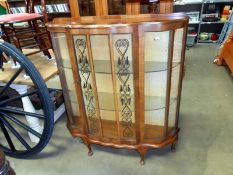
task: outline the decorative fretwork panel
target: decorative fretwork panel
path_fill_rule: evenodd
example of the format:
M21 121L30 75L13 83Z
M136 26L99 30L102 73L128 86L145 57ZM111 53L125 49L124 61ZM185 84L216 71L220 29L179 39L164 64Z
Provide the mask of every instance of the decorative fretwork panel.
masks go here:
M135 118L133 111L134 111L134 91L133 74L132 53L132 36L129 34L119 34L117 35L113 35L113 47L114 53L115 71L117 76L116 79L116 84L117 88L116 89L118 93L118 97L119 101L118 100L120 115L121 126L123 129L122 137L134 137L135 135L134 130L135 130L134 126Z
M135 138L135 112L134 106L135 102L134 93L133 72L132 55L132 41L131 34L119 34L110 36L108 34L104 35L94 35L74 35L74 42L79 73L81 80L82 91L88 122L90 134L98 135L102 133L103 136L108 138L125 137L130 137ZM109 130L109 125L111 125L111 130Z
M83 95L86 113L86 114L88 121L89 129L89 133L93 135L98 135L100 132L99 122L97 109L96 104L97 99L94 91L93 80L93 76L92 78L93 73L91 69L91 62L90 57L88 51L88 47L87 40L86 36L82 35L76 35L78 36L74 36L74 43L76 52L76 56L77 60L79 73L81 80L82 93Z

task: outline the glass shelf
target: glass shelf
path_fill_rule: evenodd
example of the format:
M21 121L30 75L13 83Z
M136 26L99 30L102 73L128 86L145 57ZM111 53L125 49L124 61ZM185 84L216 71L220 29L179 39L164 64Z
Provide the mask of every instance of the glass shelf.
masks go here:
M150 111L161 110L165 108L166 103L166 99L165 97L153 96L145 96L145 111ZM98 94L99 106L100 110L112 111L116 111L114 103L114 95L113 93L99 92ZM135 111L134 106L134 97L132 94L131 99L130 109L132 110L133 113ZM120 112L123 107L121 103L120 104L120 99L119 95L121 94L117 94L118 98L118 107L117 111L119 111ZM178 99L171 97L170 101L170 105L171 105L176 102L176 100ZM87 104L87 102L84 103Z
M167 71L168 69L167 70L168 63L166 62L161 62L149 61L145 61L145 73L160 72ZM172 68L174 68L180 65L180 62L173 62L172 64Z
M165 97L157 96L145 96L145 111L151 111L165 109L166 103L166 99ZM171 105L176 102L177 98L172 98L171 96L170 101L170 105Z
M220 21L217 21L213 22L201 22L201 24L224 24L225 22Z
M159 72L166 71L167 71L167 62L147 61L145 61L145 73ZM112 74L111 63L109 60L95 60L94 63L94 67L95 73L110 74ZM174 68L180 65L180 62L173 62L172 67ZM118 74L117 62L115 62L115 73ZM133 74L132 66L130 66L129 71L130 74ZM128 63L131 65L134 63L130 62Z

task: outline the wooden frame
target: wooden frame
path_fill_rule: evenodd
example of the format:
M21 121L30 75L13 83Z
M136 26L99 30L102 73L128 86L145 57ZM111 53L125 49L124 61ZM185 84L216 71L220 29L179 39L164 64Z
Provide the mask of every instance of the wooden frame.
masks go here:
M140 14L140 1L138 0L126 0L126 15ZM95 6L96 16L101 16L108 15L108 4L107 0L95 0ZM159 4L160 12L161 14L166 13L172 13L173 11L173 0L160 0ZM71 16L76 18L80 17L80 11L78 3L79 0L69 0L71 12Z
M110 146L116 148L136 149L140 154L141 158L141 164L144 164L144 154L151 148L162 148L167 145L171 145L173 151L178 138L179 127L178 129L178 120L184 63L186 38L188 19L184 14L162 14L160 15L141 15L119 16L87 17L80 18L76 20L69 19L65 20L58 19L53 22L48 24L48 28L52 34L60 32L66 34L68 48L76 90L83 130L81 131L77 129L76 125L80 125L79 121L72 120L72 115L67 125L71 133L74 137L81 137L83 141L87 146L89 150L89 155L92 155L91 144L99 144L103 146ZM161 109L163 125L157 124L146 123L147 118L146 111L151 109L145 108L148 101L146 95L148 88L144 85L147 81L146 74L155 73L165 71L166 78L164 84L166 88L165 95L163 98L165 107ZM119 87L122 86L119 82L121 74L117 71L116 64L121 64L116 54L122 55L122 59L126 53L133 71L128 75L132 77L133 85L128 82L132 92L130 96L134 98L134 103L129 105L133 112L131 116L130 125L133 135L125 135L123 131L127 127L124 122L122 112L117 111L121 109L119 106L121 102L119 96L121 91ZM165 56L167 55L167 61L165 60L164 69L157 68L149 71L147 67L150 62L146 56L147 51L145 43L146 39L151 38L150 34L158 35L157 39L162 39L162 45L165 38L165 45L167 49ZM115 115L115 119L105 119L100 112L102 110L109 110L100 108L100 98L98 96L101 91L98 85L97 75L109 75L113 89L112 93L114 104L113 115ZM97 58L93 50L93 41L101 41L90 39L97 36L102 37L102 41L106 38L106 43L101 47L106 47L108 53L101 53L103 57L108 57L111 71L103 73L96 70L97 64L96 60ZM96 112L96 123L100 132L93 133L91 128L87 105L87 97L85 89L87 87L86 82L88 85L91 83L94 102L93 105ZM174 112L174 124L170 127L171 113L172 109L170 109L171 103L174 99L176 100ZM121 37L128 38L129 45L125 46L126 41L120 43L119 49L117 43ZM82 58L86 59L85 64L90 62L90 66L85 68L85 72L80 65L82 63ZM179 65L177 75L177 79L173 80L175 64ZM83 78L84 73L91 79L88 83ZM172 94L174 86L178 89ZM62 84L67 83L61 78ZM66 94L65 92L65 100L69 98ZM158 116L153 116L149 119L154 119ZM158 62L153 62L157 67ZM62 70L59 69L62 78ZM177 86L173 85L175 80ZM55 46L55 51L59 52ZM157 110L157 107L151 110ZM176 98L173 99L174 93ZM179 47L175 47L178 43ZM67 89L66 86L63 90ZM109 136L108 131L111 133Z

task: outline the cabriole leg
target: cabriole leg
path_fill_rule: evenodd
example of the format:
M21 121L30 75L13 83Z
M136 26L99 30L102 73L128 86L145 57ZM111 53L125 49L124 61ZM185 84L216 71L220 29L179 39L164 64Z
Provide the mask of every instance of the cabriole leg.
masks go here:
M86 138L82 138L83 143L87 146L88 150L88 156L92 156L93 154L92 149L90 144L87 140Z
M171 146L171 150L172 152L176 152L176 147L177 141L176 141L172 143Z
M143 165L145 164L145 160L144 159L145 155L148 151L148 148L142 147L140 147L140 149L139 147L137 151L139 152L141 159L140 160L140 164Z

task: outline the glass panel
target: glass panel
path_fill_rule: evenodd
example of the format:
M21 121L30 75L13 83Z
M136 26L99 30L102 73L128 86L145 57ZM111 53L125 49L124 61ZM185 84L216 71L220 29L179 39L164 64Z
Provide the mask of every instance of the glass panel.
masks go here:
M159 13L159 5L158 0L144 0L140 1L140 13L142 14L153 13L157 13L155 14Z
M78 104L77 99L77 95L76 95L74 82L72 70L70 69L64 68L64 72L65 76L68 89L68 93L70 101L73 103ZM79 111L78 109L78 114L74 114L76 115L80 115ZM77 111L77 109L73 109L76 111Z
M164 71L167 71L167 62L146 61L145 64L145 72L148 73ZM97 73L111 74L112 72L111 66L110 68L111 62L108 60L94 60L95 70L96 74ZM173 65L173 69L174 68L180 65L180 64L181 63L176 60L174 60L172 67ZM114 64L115 66L115 73L118 74L117 66L117 62L116 60ZM129 73L132 74L133 74L133 71L131 66L129 69ZM132 61L129 61L129 64L132 65Z
M92 55L93 57L95 76L99 107L100 111L101 122L103 131L103 135L104 137L113 138L118 137L117 126L117 118L115 110L116 110L116 104L115 104L112 74L111 62L109 44L109 40L108 35L91 35L90 38ZM104 73L105 68L107 70L108 74ZM99 71L101 73L96 73ZM103 63L105 64L100 64Z
M97 73L112 74L111 63L111 61L109 60L94 60L95 70L96 74ZM114 65L115 68L114 69L116 74L118 74L118 68L117 70L118 65L117 65L118 63L116 59L114 62L115 67ZM129 67L129 72L127 73L132 74L133 74L133 72L132 67ZM129 60L129 64L132 65L132 61Z
M171 86L170 101L174 100L173 101L172 105L170 105L169 112L168 124L169 128L169 132L175 129L174 126L175 128L176 114L177 100L178 90L179 78L180 70L180 66L177 67L173 69L172 69Z
M100 110L101 121L103 133L103 136L107 138L117 138L118 136L117 122L115 121L116 119L116 112L114 111Z
M164 32L145 32L145 51L144 55L145 61L145 136L143 136L147 139L159 139L159 140L163 138L164 130L165 109L166 105L166 99L167 77L168 51L169 41L169 30ZM170 104L175 103L175 99L171 99Z
M72 70L67 68L62 68L64 69L64 73L66 78L66 82L67 84L68 90L73 91L75 90L75 88L73 76Z
M113 91L112 93L106 92L98 92L98 96L99 108L102 110L115 111L119 111L117 112L121 111L124 105L118 102L121 102L121 98L119 93L113 94ZM132 97L131 100L130 105L129 105L133 112L134 112L134 97ZM116 100L118 101L117 108L115 105L115 99L114 95L116 95ZM149 98L151 98L150 96ZM102 85L103 87L103 84Z
M131 138L135 138L135 123L134 104L133 102L134 98L134 88L133 75L131 74L133 69L132 58L132 35L130 34L114 34L113 37L113 42L112 44L113 48L114 62L116 65L114 66L116 74L115 73L116 81L116 85L117 99L121 100L117 100L119 109L120 109L119 115L119 119L121 124L121 135L124 137Z
M100 128L97 108L96 105L96 100L97 102L95 91L94 93L94 88L92 80L91 63L91 61L88 52L87 43L87 39L85 35L76 35L73 37L75 48L76 56L78 64L79 73L81 81L82 92L84 100L86 114L88 122L89 128L89 133L93 135L99 135L100 133Z
M71 68L70 59L69 51L68 48L67 43L67 39L65 33L55 33L57 34L52 34L52 38L54 50L56 51L56 57L59 57L57 58L61 63L61 65L58 65L66 68Z
M53 47L55 51L55 54L61 65L57 65L60 66L61 66L64 72L65 78L65 80L61 80L61 83L66 80L68 91L65 95L67 95L69 100L70 106L71 104L72 116L73 118L76 123L76 125L82 132L82 120L80 116L80 112L76 94L74 82L73 75L70 62L70 58L68 49L66 37L65 33L53 33L51 34L52 38Z
M180 66L177 67L172 69L171 85L170 101L174 99L177 99L178 91L179 78L180 72Z
M79 6L80 16L94 16L96 15L95 8L95 0L79 0L78 3L79 1Z
M126 0L108 0L108 13L109 15L113 15L126 14Z
M73 118L76 123L76 125L75 126L81 130L79 131L83 131L83 127L82 125L83 121L81 117L80 116L79 103L78 105L77 97L75 89L75 86L73 76L72 70L67 68L62 69L64 70L65 77L68 89L68 91L66 95L70 96L69 97L69 99L71 106Z
M180 73L180 64L182 55L182 47L183 41L182 43L183 38L183 34L184 30L182 29L178 29L175 31L174 44L173 61L173 65L179 64L179 66L176 67L172 69L171 85L171 89L170 100L173 99L177 99L178 91L179 79ZM176 115L176 106L177 102L175 102L175 105L171 106L169 112L169 117L168 124L171 130L175 127Z
M145 98L145 110L154 110L165 107L166 93L167 72L168 71L161 71L163 72L147 73L145 75L145 96L150 98ZM150 102L153 102L153 104L150 104Z
M164 118L165 108L162 108L164 109L149 111L145 111L145 129L144 138L147 139L152 139L159 140L163 139L164 131Z
M96 81L98 92L99 101L99 105L100 109L113 110L115 110L114 96L113 92L112 77L110 74L97 74L96 72L95 77L96 75Z
M173 61L174 63L182 61L181 60L182 53L183 37L184 29L178 29L175 31L174 44L174 48Z
M145 58L146 64L148 61L152 62L156 62L156 64L165 64L166 66L168 59L168 55L169 37L169 31L164 31L166 32L146 32L145 35Z

